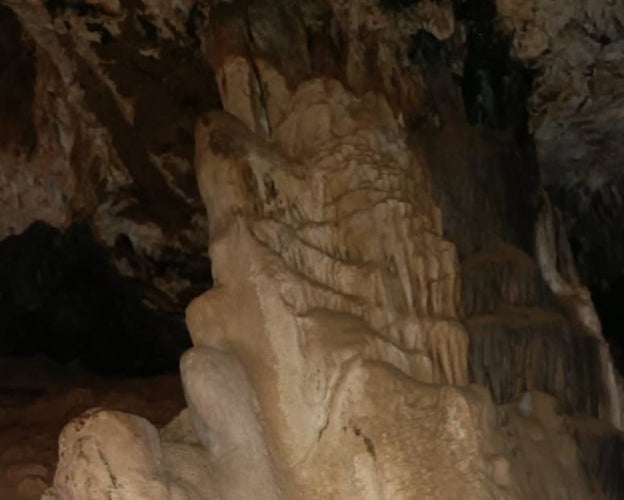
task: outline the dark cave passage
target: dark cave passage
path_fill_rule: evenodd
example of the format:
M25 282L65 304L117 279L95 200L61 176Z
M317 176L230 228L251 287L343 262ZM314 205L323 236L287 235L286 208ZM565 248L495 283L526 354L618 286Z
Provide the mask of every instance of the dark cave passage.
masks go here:
M594 304L601 321L603 334L610 348L614 361L619 373L624 373L624 276L620 276L606 287L594 287L590 289Z
M152 375L177 371L179 357L191 344L184 322L184 307L200 287L210 287L209 261L191 263L175 260L175 255L164 257L156 264L161 267L187 266L181 273L195 285L180 301L172 299L145 280L121 276L113 264L113 258L133 259L133 249L129 239L120 237L112 252L97 244L88 225L75 224L63 232L38 221L20 235L10 236L0 243L0 320L3 326L0 336L0 356L28 356L44 354L61 363L73 362L102 374L126 376Z

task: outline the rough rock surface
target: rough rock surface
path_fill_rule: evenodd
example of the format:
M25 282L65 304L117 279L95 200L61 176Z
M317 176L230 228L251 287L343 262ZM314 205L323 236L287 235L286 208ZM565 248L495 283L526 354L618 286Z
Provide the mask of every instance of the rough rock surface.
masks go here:
M211 115L197 126L198 180L211 217L211 253L217 286L190 306L187 319L195 345L206 345L237 353L254 383L279 468L289 463L296 489L311 498L365 498L381 487L392 497L415 460L425 460L425 450L410 450L399 437L413 426L409 406L402 409L400 394L407 389L408 380L463 385L467 382L467 336L455 313L458 265L452 245L442 239L438 212L428 192L425 174L406 146L390 110L379 98L355 99L335 81L312 80L302 84L292 95L289 113L271 127L279 149L252 135L235 119L223 114ZM467 470L479 466L457 462L441 457L457 473L457 491L478 496L486 490L484 484L473 484ZM362 426L369 451L345 470L353 437L343 429ZM376 379L388 380L378 387L398 385L383 405L375 391ZM398 407L376 422L362 423L389 405ZM246 312L235 321L232 314L245 297ZM433 476L420 492L443 487ZM235 270L226 265L234 254L239 264ZM415 494L411 485L404 495Z
M513 48L515 55L531 66L534 72L534 86L529 103L531 129L534 133L543 180L562 210L568 233L572 241L583 279L595 289L604 291L616 286L622 275L622 246L619 228L624 217L623 184L621 164L624 153L624 71L624 6L622 2L538 1L496 0L502 22L514 33Z
M530 100L531 125L535 135L545 185L566 188L582 182L591 191L598 189L611 178L612 171L619 168L624 127L624 95L622 91L624 75L621 69L624 62L624 7L620 2L570 1L563 4L556 1L527 2L514 0L497 0L499 15L513 32L513 53L521 59L532 63L536 69L535 87Z
M159 33L138 1L121 9L105 2L46 2L32 1L2 2L0 18L2 61L2 89L3 137L0 146L0 239L22 232L38 219L61 229L75 222L88 222L102 245L111 249L122 242L130 243L134 258L120 257L113 260L123 275L150 283L180 309L197 290L189 292L192 284L175 263L197 259L205 252L205 219L193 175L193 128L196 114L219 105L210 66L198 60L198 52L183 25L180 31Z
M61 431L70 419L76 418L89 409L98 406L120 412L140 414L158 426L166 425L184 406L179 375L170 375L137 379L101 377L72 365L64 366L40 356L35 357L8 358L0 357L0 498L8 500L39 500L53 479L58 459L58 438Z

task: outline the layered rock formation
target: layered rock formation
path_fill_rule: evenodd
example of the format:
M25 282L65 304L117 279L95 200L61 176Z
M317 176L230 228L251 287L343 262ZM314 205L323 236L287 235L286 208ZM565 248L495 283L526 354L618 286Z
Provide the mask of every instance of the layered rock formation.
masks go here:
M583 499L621 496L620 467L622 403L617 378L588 293L577 274L561 221L540 183L540 162L545 153L538 133L537 157L528 125L537 108L527 106L531 88L525 61L545 53L528 50L524 40L517 6L478 2L213 2L129 2L15 2L7 1L67 87L74 109L90 109L109 141L102 152L116 152L135 184L164 197L163 177L178 180L186 174L166 176L161 168L170 156L166 149L155 151L162 136L148 134L154 122L172 145L183 141L185 162L194 155L196 179L208 214L208 242L215 287L194 300L187 310L187 324L195 346L180 360L188 408L160 432L143 418L95 409L63 430L56 480L44 499L368 498ZM187 114L165 101L162 109L179 110L160 121L158 113L145 107L163 98L161 86L137 76L136 88L122 77L131 67L162 76L174 46L198 63L170 76L182 84L164 93L171 97L192 80L191 94L205 103ZM155 199L144 194L145 211L160 222L175 214L194 213L168 201L162 214ZM197 114L192 156L185 141L191 114ZM168 117L183 117L180 136L169 137ZM170 238L182 227L172 218ZM121 163L110 157L104 168ZM70 52L53 48L62 41Z

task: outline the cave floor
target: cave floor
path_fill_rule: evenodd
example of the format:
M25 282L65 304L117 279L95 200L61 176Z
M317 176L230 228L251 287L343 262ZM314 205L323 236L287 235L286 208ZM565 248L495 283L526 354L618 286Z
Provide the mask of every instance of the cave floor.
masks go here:
M115 378L99 376L74 366L62 366L42 357L23 358L0 358L0 499L22 500L40 498L42 491L52 483L57 460L57 442L59 434L66 423L90 408L99 407L132 413L146 418L157 426L163 426L182 410L185 405L180 379L176 374L142 378Z

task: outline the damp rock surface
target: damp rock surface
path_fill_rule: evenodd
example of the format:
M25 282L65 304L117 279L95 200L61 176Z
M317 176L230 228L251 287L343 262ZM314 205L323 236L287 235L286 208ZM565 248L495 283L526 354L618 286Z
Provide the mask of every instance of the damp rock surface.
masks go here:
M616 285L622 274L622 250L619 229L623 215L621 163L624 131L624 102L622 65L624 61L624 8L620 2L572 1L521 2L513 0L496 1L502 23L514 32L512 49L515 55L529 65L534 73L533 89L529 101L530 127L534 134L543 180L562 210L567 230L574 245L575 254L584 282L603 292Z

